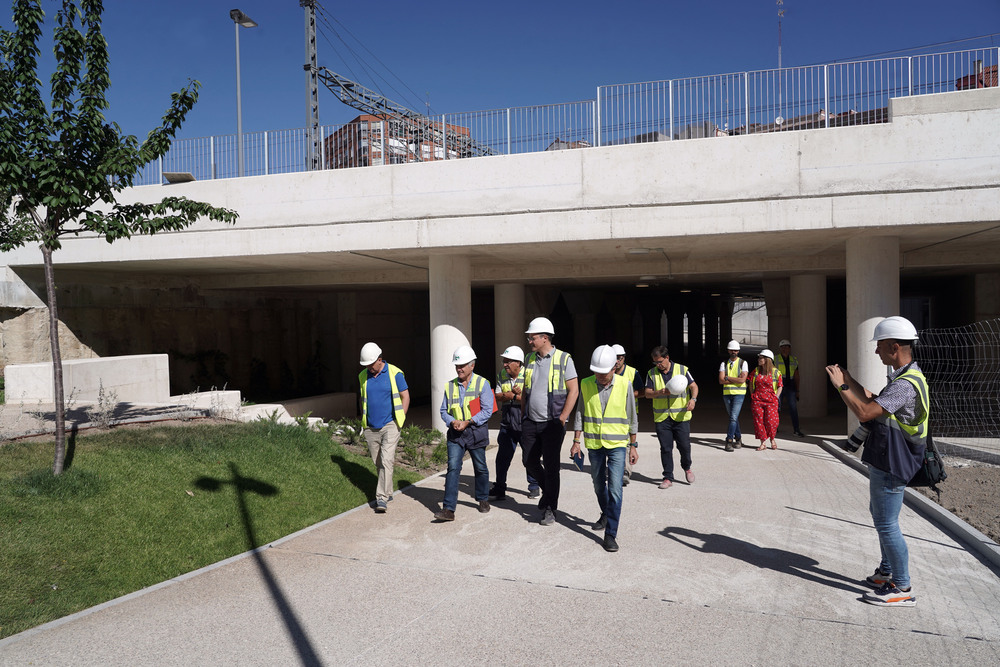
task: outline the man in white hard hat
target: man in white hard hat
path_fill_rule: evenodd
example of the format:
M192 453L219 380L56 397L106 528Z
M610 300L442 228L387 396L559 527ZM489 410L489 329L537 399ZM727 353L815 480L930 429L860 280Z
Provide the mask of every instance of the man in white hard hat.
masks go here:
M732 452L736 448L742 447L742 435L739 423L739 415L746 396L746 383L749 371L747 362L739 357L740 345L738 341L732 340L727 344L728 359L722 362L719 369L719 382L722 386L723 398L729 420L725 445L725 452Z
M381 348L375 342L368 342L361 348L360 365L366 367L359 375L360 397L364 435L378 475L375 513L384 513L387 509L387 502L392 499L394 487L393 474L395 451L410 402L407 384L403 371L383 360Z
M522 412L520 400L524 382L524 353L519 346L510 346L501 353L502 369L498 374L495 389L495 395L501 411L501 421L497 441L498 446L495 467L495 482L490 491L490 497L496 500L503 500L506 496L508 471L521 437ZM529 498L537 498L541 495L538 482L529 474L527 480Z
M880 606L915 606L909 572L908 549L898 522L906 485L922 466L928 433L930 401L927 380L913 359L913 346L918 336L912 323L899 315L884 319L876 325L872 341L876 342L875 352L890 370L886 387L877 395L864 388L844 369L835 364L826 367L829 378L850 410L870 431L865 442L861 460L868 466L870 483L870 509L880 545L881 559L879 566L865 581L876 590L864 593L863 601Z
M659 489L668 489L673 485L674 479L673 449L675 442L680 456L680 462L688 484L693 484L695 477L691 469L690 420L697 401L699 390L687 367L670 360L667 348L661 345L650 351L654 367L648 371L645 388L645 397L653 400L654 423L659 444L663 474ZM676 376L686 378L686 389L673 394L667 384Z
M637 399L640 395L644 395L644 378L638 373L637 369L631 366L626 363L626 352L623 346L619 344L615 344L611 346L616 356L616 362L614 370L615 374L625 378L632 388L633 393L633 397ZM626 457L625 464L625 470L623 480L623 486L628 486L632 470L632 464L628 456ZM638 403L636 401L636 411L638 407Z
M791 343L787 338L779 341L779 353L774 360L775 366L784 379L787 388L780 397L779 412L787 401L792 422L794 434L800 437L804 437L799 426L799 418L797 408L797 404L800 394L799 363L797 357L791 354Z
M590 367L595 374L580 381L580 400L577 406L571 455L575 456L581 452L581 436L588 453L594 487L601 513L599 519L591 527L595 530L605 530L603 548L611 553L620 550L616 540L622 504L622 483L626 458L634 464L638 459L636 440L638 427L634 394L630 384L615 372L616 352L611 346L601 345L593 351Z
M454 521L457 504L459 480L465 454L469 452L475 474L474 493L480 514L491 511L488 500L489 478L485 451L488 444L488 421L493 412L494 397L489 381L474 373L476 355L470 346L462 345L455 350L453 357L457 377L447 384L440 410L440 414L447 427L448 464L442 509L433 516L439 522Z
M560 487L561 448L565 436L566 424L574 408L579 392L578 376L571 356L553 345L554 327L546 317L538 317L531 321L526 331L528 345L531 351L525 362L525 380L521 398L523 411L522 430L522 459L528 474L540 482L542 494L538 504L542 512L541 525L553 525L557 511Z

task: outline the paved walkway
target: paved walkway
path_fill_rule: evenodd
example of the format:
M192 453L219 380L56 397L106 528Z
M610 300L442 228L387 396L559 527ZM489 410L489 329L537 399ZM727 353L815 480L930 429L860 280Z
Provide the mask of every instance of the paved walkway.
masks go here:
M5 665L398 664L842 664L868 662L908 664L997 664L1000 660L1000 579L990 566L952 539L942 528L906 506L900 519L909 544L917 606L906 609L876 607L860 602L864 578L878 563L878 542L868 514L867 479L819 446L823 437L779 441L780 450L723 452L719 434L696 437L693 451L696 483L659 491L660 467L654 435L643 431L634 481L627 487L617 554L607 554L589 525L599 515L589 476L564 463L557 525L540 527L538 510L523 492L523 470L516 461L511 473L514 497L479 515L471 499L471 464L466 462L455 523L431 522L443 494L443 474L399 492L384 516L362 506L258 550L0 642L0 663Z

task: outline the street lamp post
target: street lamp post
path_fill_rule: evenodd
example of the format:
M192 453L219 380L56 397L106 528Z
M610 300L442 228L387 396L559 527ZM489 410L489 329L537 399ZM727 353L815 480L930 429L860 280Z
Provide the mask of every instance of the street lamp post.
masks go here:
M242 131L241 88L240 63L239 38L239 29L241 26L247 28L257 27L257 23L239 9L231 9L230 16L234 23L235 33L236 63L236 83L237 105L237 147L238 177L244 176L244 165Z

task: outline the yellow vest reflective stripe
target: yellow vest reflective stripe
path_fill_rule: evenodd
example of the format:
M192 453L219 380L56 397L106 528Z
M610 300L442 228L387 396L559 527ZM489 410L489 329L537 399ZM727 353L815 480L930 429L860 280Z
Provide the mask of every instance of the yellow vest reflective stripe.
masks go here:
M929 394L926 379L920 370L909 369L897 377L892 381L906 380L914 386L922 409L922 417L917 424L909 425L899 421L894 414L882 415L875 420L886 422L890 428L898 430L907 442L914 445L925 446L929 422Z
M622 376L612 375L612 388L603 412L596 377L592 376L584 379L580 385L581 399L583 403L583 435L584 445L590 449L627 447L630 438L629 434L630 426L627 413L627 399L631 386L623 380Z
M686 389L681 395L653 398L653 404L654 422L661 422L669 416L675 421L681 422L690 420L693 414L686 408L689 398L690 390ZM653 379L654 390L661 390L665 388L666 382L658 368L653 367L646 375ZM686 375L688 370L685 366L672 362L670 378L678 375Z
M389 373L393 411L393 418L399 428L402 428L405 420L405 413L403 410L402 402L395 378L397 374L402 373L400 369L390 364L386 363L383 372ZM369 379L367 367L359 375L359 381L362 411L362 421L363 427L368 427L367 416L367 380Z
M726 367L725 376L738 377L740 374L740 369L745 361L738 357L733 361L726 360ZM746 390L746 382L738 384L728 384L723 385L723 395L734 395L745 394Z
M479 398L484 386L485 378L472 373L464 398L461 397L460 389L461 385L457 377L448 383L447 396L447 412L457 420L464 421L472 420L472 415L469 406L472 400Z
M565 405L567 397L567 391L565 381L565 375L568 364L569 354L555 348L552 352L549 366L547 382L549 417L553 419L557 419ZM537 354L532 351L526 360L524 367L524 382L523 389L525 393L525 401L526 403L531 393L534 370Z

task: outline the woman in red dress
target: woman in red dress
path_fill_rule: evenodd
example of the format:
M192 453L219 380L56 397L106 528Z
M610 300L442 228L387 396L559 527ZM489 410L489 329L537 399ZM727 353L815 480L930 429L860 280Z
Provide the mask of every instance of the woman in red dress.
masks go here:
M773 352L765 348L758 356L758 365L750 375L748 380L750 389L751 403L751 411L753 419L756 438L761 442L756 451L761 451L765 449L765 440L769 439L771 449L777 449L775 441L779 420L779 399L782 389L782 378L780 373L775 369Z

